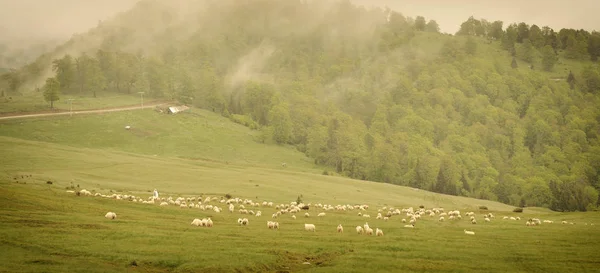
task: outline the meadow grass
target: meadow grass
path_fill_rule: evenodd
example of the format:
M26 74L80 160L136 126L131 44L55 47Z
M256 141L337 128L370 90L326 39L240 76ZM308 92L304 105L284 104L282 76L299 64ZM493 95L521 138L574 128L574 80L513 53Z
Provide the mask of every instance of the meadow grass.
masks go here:
M0 123L0 220L0 240L3 250L0 255L0 272L379 272L600 272L598 250L600 216L598 212L576 213L559 213L540 208L525 208L524 213L513 213L511 206L491 201L438 194L394 185L322 175L309 158L289 147L256 143L257 133L210 112L200 110L174 115L163 115L150 110L106 114L7 121ZM268 230L266 224L275 208L247 208L262 211L263 217L228 213L224 204L222 213L169 206L165 207L97 197L81 197L65 191L72 186L104 194L125 193L147 198L156 187L163 197L222 196L229 194L235 197L286 204L301 196L304 202L331 204L368 204L371 218L358 217L356 210L347 212L329 211L324 218L315 217L320 210L310 209L310 218L298 217L295 221L286 213L276 220L282 225L279 231ZM405 215L395 216L387 222L375 219L378 209L384 206L402 208L420 206L475 211L479 224L473 225L466 220L438 222L438 217L423 217L413 229L404 228L401 220ZM354 227L366 223L385 232L383 237L357 235ZM211 217L216 225L212 228L198 228L190 225L193 218ZM554 224L526 228L525 220L532 217L554 220ZM484 223L482 213L493 212L497 217L490 223ZM248 217L251 225L241 228L235 221L240 217ZM318 228L314 233L304 231L303 223L313 223ZM115 211L119 217L111 221L103 217L107 211ZM523 217L521 221L501 220L505 215ZM337 224L344 225L345 234L336 234ZM474 230L475 236L463 234L464 229ZM288 162L288 168L282 168L280 162ZM561 225L563 219L575 225ZM131 131L124 130L124 125L132 125ZM486 206L489 210L479 210L478 206Z
M72 111L80 110L97 109L111 108L125 106L134 106L141 105L141 100L139 95L132 95L113 93L107 93L103 94L99 94L96 98L89 96L61 95L59 101L54 102L54 111L70 111L72 102ZM4 97L0 97L0 114L18 113L41 112L52 111L49 103L45 101L41 92L33 92L22 95L8 95ZM144 98L144 104L161 101L154 99ZM68 99L73 99L71 103Z
M98 115L83 115L21 120L4 121L0 123L0 135L32 140L65 144L77 147L91 147L116 151L123 151L163 157L175 157L259 166L281 167L282 162L287 163L288 169L317 171L312 159L294 149L283 146L259 144L256 140L260 133L235 123L213 112L197 109L174 115L162 114L149 109L116 113L106 113ZM129 131L123 128L128 125L132 127Z

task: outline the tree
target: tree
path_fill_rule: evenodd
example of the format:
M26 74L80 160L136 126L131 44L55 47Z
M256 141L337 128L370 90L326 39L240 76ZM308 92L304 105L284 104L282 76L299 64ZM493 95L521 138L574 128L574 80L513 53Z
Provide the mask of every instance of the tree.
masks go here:
M528 38L532 43L535 48L540 48L544 46L545 44L545 40L541 29L535 24L530 27L529 32L529 38Z
M531 43L528 39L524 39L522 44L519 50L518 54L521 59L529 63L533 63L535 59L535 49Z
M465 52L470 55L475 55L477 50L477 43L473 37L468 37L465 43L464 49L465 47Z
M571 70L570 70L569 74L567 78L567 82L568 82L571 89L574 89L575 83L576 81L574 75Z
M514 69L518 68L518 65L515 57L512 58L511 67Z
M489 37L494 39L496 40L500 40L504 34L503 27L503 22L501 21L493 21L495 22L491 23L490 28L488 34Z
M429 20L429 21L426 26L426 31L429 32L438 33L440 32L440 28L438 24L435 20Z
M541 53L542 53L542 64L545 71L552 71L554 66L558 60L558 59L554 51L551 46L547 45L545 46L544 46Z
M526 23L522 22L517 25L517 40L515 40L519 43L523 43L525 39L529 39L529 27Z
M424 17L422 16L417 16L415 20L414 27L415 25L415 30L420 31L425 31L426 27L426 21Z
M54 102L59 100L60 99L59 94L60 96L60 83L56 78L52 77L53 78L47 78L45 84L43 93L45 101L50 102L50 107L53 108L53 104Z
M291 134L292 130L292 122L289 113L289 106L285 103L280 103L272 108L269 113L269 122L273 129L273 134L272 136L274 141L279 144L284 144L289 142L292 138Z

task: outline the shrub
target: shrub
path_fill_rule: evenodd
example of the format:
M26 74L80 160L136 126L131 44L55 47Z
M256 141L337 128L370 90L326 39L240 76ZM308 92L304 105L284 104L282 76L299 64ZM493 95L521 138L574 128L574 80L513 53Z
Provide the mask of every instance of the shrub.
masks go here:
M49 184L53 184L53 182L52 181L48 181L45 183Z
M260 126L250 117L245 115L231 114L230 119L234 122L243 125L252 129L258 129Z
M513 208L513 212L522 213L523 212L523 208L518 207L514 209Z
M329 172L326 170L324 170L322 174L325 175L329 175Z
M230 194L225 194L225 198L230 199L232 198L232 195Z
M420 205L419 208L424 208L424 205Z
M479 206L478 208L481 210L488 210L487 206Z

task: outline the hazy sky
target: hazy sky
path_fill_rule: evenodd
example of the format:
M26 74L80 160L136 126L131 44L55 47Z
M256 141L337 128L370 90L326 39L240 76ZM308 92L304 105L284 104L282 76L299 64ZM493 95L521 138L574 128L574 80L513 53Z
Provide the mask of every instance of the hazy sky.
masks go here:
M455 33L462 22L472 15L490 20L501 20L505 22L505 26L510 22L521 22L534 23L540 26L547 25L555 29L566 28L579 28L600 30L600 0L500 0L496 1L488 0L351 0L364 5L386 5L408 16L422 15L428 19L435 19L440 25L443 32ZM11 33L16 33L30 37L54 37L69 38L73 32L83 32L97 24L98 20L103 20L118 12L131 8L138 0L0 0L0 28Z

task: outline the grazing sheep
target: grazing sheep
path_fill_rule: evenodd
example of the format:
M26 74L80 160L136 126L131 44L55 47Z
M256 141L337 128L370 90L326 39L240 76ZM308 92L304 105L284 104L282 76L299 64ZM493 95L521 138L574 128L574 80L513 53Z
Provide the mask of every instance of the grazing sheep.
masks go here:
M256 217L260 217L262 214L262 212L261 211L257 211L255 215Z
M206 221L206 222L205 226L208 227L213 227L213 220L212 222L211 218L208 218Z
M249 222L250 221L246 218L243 218L242 220L241 218L240 225L245 226L247 226Z
M296 217L295 214L294 216L293 214L292 217L295 221Z
M387 216L383 218L384 221L388 221L389 220L389 216L388 218Z
M356 230L357 234L362 234L364 233L364 229L360 226L356 226Z
M196 219L193 220L191 224L191 225L198 226L202 226L202 222L201 220L196 218Z
M465 228L464 233L469 235L473 235L476 234L472 231L467 231Z
M382 230L378 228L376 228L376 236L383 236L384 235Z
M322 212L317 215L318 217L322 217L326 215L324 212Z
M485 222L491 222L490 218L485 218Z
M337 232L339 233L343 233L343 228L341 224L340 223L337 227Z
M474 218L471 222L473 224L477 224L477 222Z
M410 224L408 225L404 225L405 228L414 228L414 224Z
M304 215L305 217L309 217L310 216L308 212L307 211Z
M406 219L402 219L402 223L406 223L407 222Z
M316 227L315 226L314 224L305 224L305 229L306 231L310 231L315 232Z
M440 222L443 222L445 218L443 216L439 216L441 217L437 220ZM403 222L405 222L404 220Z
M365 229L366 236L367 235L373 235L373 229L369 227L370 228Z
M112 212L108 212L107 214L106 212L105 218L113 220L116 219L117 216L116 213Z

